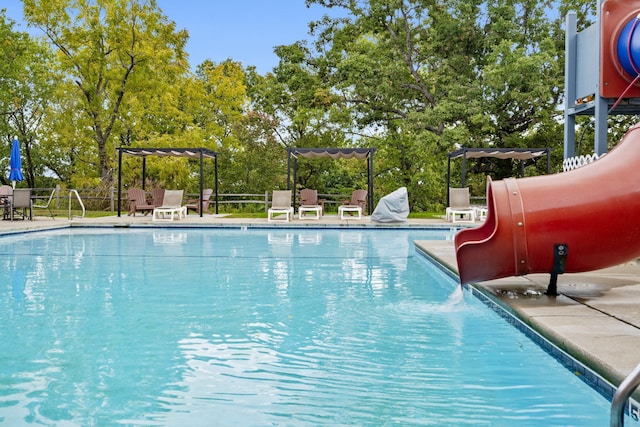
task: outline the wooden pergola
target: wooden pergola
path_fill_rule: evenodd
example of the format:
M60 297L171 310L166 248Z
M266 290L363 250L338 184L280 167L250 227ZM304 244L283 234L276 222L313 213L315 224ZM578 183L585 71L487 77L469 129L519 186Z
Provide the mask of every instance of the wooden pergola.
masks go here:
M135 148L121 147L117 149L119 153L118 160L118 217L121 217L121 192L122 158L123 154L129 155L137 157L142 157L142 188L145 189L146 171L146 159L148 156L171 157L181 157L199 160L199 188L200 216L203 216L202 202L203 204L204 174L203 163L204 159L213 159L215 164L214 192L215 198L215 213L218 214L218 164L217 159L218 153L205 148Z

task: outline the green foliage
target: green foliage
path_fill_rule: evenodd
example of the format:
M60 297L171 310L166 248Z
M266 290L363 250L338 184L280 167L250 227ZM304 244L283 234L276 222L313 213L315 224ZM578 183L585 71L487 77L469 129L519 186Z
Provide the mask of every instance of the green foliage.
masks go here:
M174 31L174 25L167 20L153 2L121 0L105 0L98 2L87 0L54 1L46 0L24 0L25 19L30 24L42 29L51 43L56 49L56 61L51 63L72 85L68 89L82 115L91 130L91 143L95 144L97 157L94 161L98 165L99 178L110 182L113 174L113 151L109 148L121 122L130 123L132 117L139 117L133 109L122 111L127 97L140 96L149 99L167 87L158 84L177 74L184 74L187 67L183 51L187 34ZM88 136L81 132L78 137L84 139ZM61 114L69 114L63 110Z
M310 3L343 10L339 18L325 17L309 24L314 43L299 41L275 47L280 63L265 76L230 59L219 64L206 60L191 73L184 50L188 35L165 16L153 0L24 0L26 22L44 31L48 44L19 31L0 13L0 133L0 166L6 169L10 140L17 134L23 144L29 186L57 181L68 187L111 186L115 170L116 147L204 147L219 153L220 191L228 193L260 193L287 186L287 147L374 147L374 199L406 186L413 212L433 212L443 209L446 197L447 152L462 147L552 147L554 172L559 170L563 154L561 105L563 92L564 43L563 20L568 10L577 10L580 30L591 24L597 5L583 0L540 2L529 0L449 0L442 2L410 0L306 0ZM336 194L367 187L367 163L359 160L299 159L296 186ZM198 162L179 158L147 158L147 185L198 191ZM521 173L519 162L470 162L469 184L475 197L484 194L487 174L495 180ZM123 185L141 185L141 160L124 156ZM609 122L612 145L628 127L631 119L616 117ZM585 142L593 138L592 118L582 116L578 121ZM525 168L525 176L546 173L546 163L539 161ZM213 186L214 164L205 161L205 186ZM461 171L458 161L451 164L454 181ZM588 143L580 143L578 150L588 151Z
M23 172L27 186L34 187L40 184L39 177L47 170L46 163L43 159L45 152L39 148L40 130L47 119L47 110L51 104L55 87L58 82L56 76L50 69L49 63L52 59L52 53L47 45L33 39L26 33L13 31L13 22L5 18L4 12L0 10L0 58L4 58L0 63L0 133L5 136L0 147L0 154L2 170L8 170L9 151L14 136L20 141L23 160ZM6 174L3 173L0 181L5 182Z
M563 34L558 31L559 21L550 10L551 5L528 0L491 2L454 0L442 3L407 0L371 0L356 3L344 0L307 1L348 11L347 19L326 20L312 25L318 36L318 57L304 59L305 64L322 63L329 65L332 86L339 90L341 104L350 114L350 127L360 135L356 143L376 146L376 197L401 186L408 187L412 209L426 210L443 205L446 194L446 152L461 147L527 147L544 141L543 146L562 144L562 132L556 107L561 101L563 76L562 47ZM492 166L500 177L514 173L512 166ZM474 185L482 195L485 177L481 176L482 184Z

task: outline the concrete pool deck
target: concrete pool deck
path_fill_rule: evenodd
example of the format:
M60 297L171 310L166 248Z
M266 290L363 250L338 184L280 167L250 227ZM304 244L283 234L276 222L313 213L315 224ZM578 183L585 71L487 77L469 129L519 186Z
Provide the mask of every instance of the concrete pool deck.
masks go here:
M640 363L640 263L630 262L622 265L580 274L566 274L558 276L558 297L551 297L544 294L549 280L549 275L538 274L483 282L475 285L551 342L617 387L622 380ZM267 222L266 218L228 218L221 215L206 215L202 217L192 214L185 219L173 221L152 222L151 215L131 217L124 214L120 217L115 216L68 220L39 216L33 221L0 221L0 234L61 227L88 226L126 227L131 226L168 227L228 226L293 227L347 227L352 228L367 227L440 227L453 230L454 224L443 220L423 219L411 219L401 224L374 224L369 218L340 220L337 215L324 215L321 220L303 219L285 223ZM416 241L417 246L452 271L457 272L454 244L451 240L441 241Z

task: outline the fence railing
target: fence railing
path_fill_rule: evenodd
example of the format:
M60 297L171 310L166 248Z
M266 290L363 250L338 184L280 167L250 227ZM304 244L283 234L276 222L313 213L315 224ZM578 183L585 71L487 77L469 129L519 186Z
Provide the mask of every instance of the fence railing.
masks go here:
M232 193L220 194L218 196L218 201L219 207L237 205L238 207L256 204L263 205L265 213L268 210L271 204L271 192L267 192L263 193L240 193L236 194ZM345 200L349 199L351 195L345 194L318 194L318 198L323 200L327 211L337 211L337 206L341 204ZM299 194L296 194L295 204L300 205ZM187 197L197 197L197 194L188 194ZM330 208L335 204L335 209ZM213 205L213 199L211 205Z
M94 189L71 189L77 192L84 205L86 210L107 211L114 211L117 203L117 192L113 189ZM51 209L61 210L65 210L69 208L81 210L82 208L77 199L73 199L70 207L69 194L70 189L66 189L56 186L54 195L51 204ZM42 201L46 203L52 192L53 188L32 188L34 203L37 204Z
M117 188L112 187L105 189L94 188L82 189L75 189L88 211L106 211L113 212L117 211ZM218 194L218 206L224 211L225 207L240 209L253 205L257 206L259 210L267 211L271 204L271 191L262 193L232 193ZM52 203L51 208L56 210L67 209L69 202L69 190L57 186ZM337 210L337 206L341 204L343 200L349 199L350 195L340 194L318 194L319 199L323 199L328 211ZM51 193L52 188L33 188L34 199L47 201ZM125 190L121 196L121 211L128 212L128 201ZM189 193L186 198L196 198L199 194ZM214 200L212 199L210 205L210 210L214 210ZM81 210L80 205L71 208ZM295 203L300 204L297 198Z
M264 206L264 210L267 211L269 207L270 203L270 195L268 191L264 193L254 193L222 194L218 194L218 205L238 205L238 207L253 204L261 204ZM196 197L198 195L192 195Z

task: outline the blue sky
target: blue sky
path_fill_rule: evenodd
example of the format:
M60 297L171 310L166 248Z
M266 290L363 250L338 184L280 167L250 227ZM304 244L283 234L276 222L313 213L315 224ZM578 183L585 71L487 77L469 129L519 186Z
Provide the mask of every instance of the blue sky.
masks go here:
M291 44L299 40L308 39L308 22L319 19L330 11L321 7L306 8L304 0L157 0L159 6L168 18L176 22L178 28L187 30L190 36L187 48L193 68L208 58L217 63L230 58L240 62L245 66L254 65L259 73L264 74L272 69L277 63L277 57L273 52L274 46ZM7 16L19 23L18 30L27 30L22 21L22 2L18 0L0 0L0 8L7 9Z

